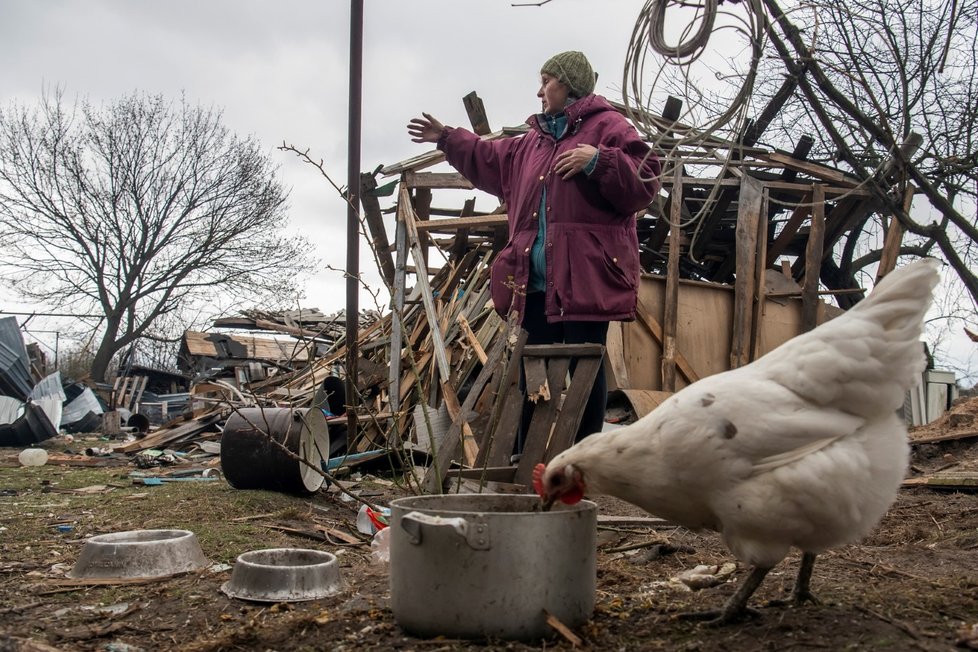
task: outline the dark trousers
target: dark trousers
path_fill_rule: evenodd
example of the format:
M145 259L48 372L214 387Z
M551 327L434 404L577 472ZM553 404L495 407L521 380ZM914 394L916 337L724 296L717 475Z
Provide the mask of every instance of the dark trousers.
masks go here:
M528 332L527 345L547 344L580 344L589 343L606 345L609 322L596 321L568 321L549 323L544 313L545 292L534 292L527 295L525 313L522 326ZM607 402L607 382L603 364L598 369L592 389L589 395L575 441L602 430ZM516 452L522 451L535 404L525 401ZM521 368L520 386L525 396L525 374ZM573 360L570 367L572 378L577 360Z

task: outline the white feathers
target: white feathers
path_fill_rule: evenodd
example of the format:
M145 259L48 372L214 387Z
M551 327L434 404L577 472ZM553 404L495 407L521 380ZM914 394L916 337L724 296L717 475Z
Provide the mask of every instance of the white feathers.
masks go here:
M938 280L937 261L921 260L890 273L864 301L835 319L793 339L748 366L705 378L677 393L651 413L630 426L591 436L558 456L548 466L547 473L572 463L583 475L589 492L612 494L660 516L692 528L715 528L738 558L763 568L775 565L793 546L810 553L858 539L876 525L894 499L909 460L905 424L895 415L908 389L918 380L925 364L921 338L924 316Z

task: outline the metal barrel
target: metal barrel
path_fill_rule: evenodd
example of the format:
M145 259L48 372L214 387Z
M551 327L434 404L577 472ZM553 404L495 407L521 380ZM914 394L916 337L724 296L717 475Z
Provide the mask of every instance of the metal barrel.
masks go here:
M322 470L322 461L329 457L329 435L325 414L319 409L267 408L243 408L235 411L226 422L221 441L221 464L224 475L229 484L236 489L263 489L298 494L314 493L324 484L324 478L317 470Z

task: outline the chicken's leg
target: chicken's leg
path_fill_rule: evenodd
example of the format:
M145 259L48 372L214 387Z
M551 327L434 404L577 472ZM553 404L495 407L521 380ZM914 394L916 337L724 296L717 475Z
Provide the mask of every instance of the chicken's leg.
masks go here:
M797 606L807 601L817 605L819 602L815 596L810 592L810 581L816 557L816 553L803 552L801 561L795 585L793 590L792 597L793 601Z
M734 595L729 598L722 610L713 610L702 612L682 613L677 616L683 619L706 620L712 625L723 625L738 621L753 610L747 608L747 602L763 581L765 577L771 569L758 567L755 566L738 588Z
M817 605L820 601L810 592L810 581L816 557L816 553L803 552L796 581L792 593L790 603L798 607L807 601ZM789 600L779 599L769 601L768 606L784 606L789 604Z

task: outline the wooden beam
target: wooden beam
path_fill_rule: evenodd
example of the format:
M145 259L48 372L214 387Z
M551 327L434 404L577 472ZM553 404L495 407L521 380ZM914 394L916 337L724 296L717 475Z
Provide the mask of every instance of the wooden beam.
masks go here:
M448 472L452 460L458 452L458 438L461 433L463 440L463 449L466 437L465 430L470 427L467 420L483 389L502 361L509 334L509 327L505 322L501 322L504 326L503 331L495 336L487 361L476 378L463 404L456 414L439 450L434 452L437 462L430 467L423 480L423 487L430 493L441 493L445 476ZM476 446L469 465L473 465L478 454L478 446ZM451 408L446 400L450 415ZM472 437L470 429L468 437Z
M481 136L488 135L492 131L489 124L483 101L474 90L463 97L463 102L474 133Z
M676 166L670 204L669 233L669 245L666 274L666 281L663 302L663 325L661 370L663 391L675 392L676 386L676 354L677 350L676 337L678 317L678 297L681 230L682 197L681 166Z
M661 346L663 341L663 331L662 327L656 319L646 311L640 301L636 308L637 321L644 327ZM680 372L689 383L696 382L700 378L689 362L681 352L677 350L675 356L676 360L676 364Z
M760 154L756 157L759 159L783 164L787 168L802 172L821 180L839 185L854 187L861 185L861 181L838 170L807 161L800 160L779 152L770 152L764 154Z
M904 228L895 215L890 217L885 237L881 256L876 277L877 284L885 276L895 269L904 233ZM905 191L903 205L904 212L909 213L911 207L915 189L912 185L908 185Z
M456 231L460 229L468 229L489 228L508 225L508 216L504 214L492 214L494 215L436 219L417 223L416 227L419 232L447 232Z
M811 192L802 195L788 220L770 246L766 258L766 265L769 267L773 266L778 257L782 255L795 236L802 225L811 212Z
M436 308L427 273L419 273L416 278L421 291L426 314L443 395L447 409L454 422L463 419L461 430L465 459L470 465L474 462L479 449L466 420L468 414L462 413L455 390L450 384L451 372L440 327ZM402 184L398 204L398 217L404 220L408 239L416 266L423 272L425 265L411 207L410 196L406 185Z
M814 184L813 189L813 207L811 227L806 248L805 274L802 286L802 333L814 329L817 323L818 293L819 279L824 242L825 228L825 218L824 209L825 203L824 189L821 184Z
M761 354L760 347L761 337L764 321L764 316L766 285L765 278L766 274L768 217L768 193L764 189L757 225L757 247L754 286L754 299L750 345L750 361L756 360Z
M401 393L400 386L401 364L401 358L403 346L403 326L405 299L406 265L408 249L406 231L406 226L403 220L397 219L395 226L395 245L396 255L392 288L392 311L391 340L389 348L390 361L388 398L391 412L396 414L400 411Z
M472 183L459 173L455 172L438 173L434 172L417 172L409 171L404 173L404 182L410 189L474 189Z
M378 198L371 193L378 186L374 174L366 173L360 173L360 200L364 213L364 218L371 236L373 252L380 266L382 275L389 286L394 286L395 266Z
M753 319L753 306L755 298L755 269L758 262L757 255L758 225L762 207L763 185L758 181L750 177L743 177L738 201L738 211L735 240L735 263L736 267L734 288L735 292L730 355L730 368L734 369L747 364L750 358L750 341Z
M519 329L519 334L508 359L499 371L499 380L488 426L480 443L480 452L476 463L480 465L501 466L509 464L513 451L517 430L520 424L525 399L519 387L522 354L528 335L527 330Z
M460 228L455 231L454 240L450 249L449 260L457 262L463 259L468 249L469 235L470 228ZM474 215L476 199L473 197L466 200L460 214L460 218L470 217Z

